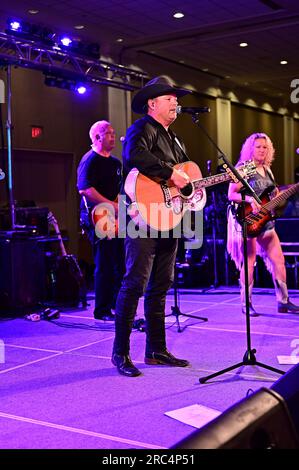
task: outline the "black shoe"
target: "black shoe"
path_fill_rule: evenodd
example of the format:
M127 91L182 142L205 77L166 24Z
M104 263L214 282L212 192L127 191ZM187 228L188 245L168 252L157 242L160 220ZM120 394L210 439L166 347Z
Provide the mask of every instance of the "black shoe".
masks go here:
M108 322L114 322L115 320L115 316L111 313L106 314L101 316L98 316L100 315L94 316L95 320L107 321Z
M288 301L289 302L285 303L278 302L278 312L281 313L288 313L286 312L295 313L299 313L299 307L288 300Z
M117 368L119 373L126 376L131 377L135 377L141 375L141 371L136 368L132 362L130 356L128 355L121 355L114 353L113 352L112 358L112 362Z
M256 311L251 303L249 305L249 316L254 317L260 316L259 315ZM242 308L242 313L246 315L246 306L243 305Z
M185 367L191 364L186 360L177 358L171 354L168 350L166 350L162 352L153 352L150 354L145 356L145 364L154 365L167 365L177 367Z

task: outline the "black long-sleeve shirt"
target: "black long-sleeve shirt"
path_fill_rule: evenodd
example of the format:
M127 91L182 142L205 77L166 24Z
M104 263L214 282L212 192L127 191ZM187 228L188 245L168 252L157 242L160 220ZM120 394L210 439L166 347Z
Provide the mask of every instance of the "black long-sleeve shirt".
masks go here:
M183 144L177 142L177 137L171 130L167 131L162 125L150 116L146 115L133 123L128 130L126 136L123 149L123 154L124 176L126 177L130 170L135 167L144 175L153 178L157 178L161 180L166 180L170 178L172 174L172 167L176 164L189 160L185 152Z

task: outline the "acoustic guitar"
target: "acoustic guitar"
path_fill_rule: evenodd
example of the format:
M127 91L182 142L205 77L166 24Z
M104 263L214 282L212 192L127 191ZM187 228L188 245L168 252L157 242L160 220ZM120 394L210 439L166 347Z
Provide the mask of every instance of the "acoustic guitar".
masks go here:
M189 161L173 166L178 170L184 171L190 177L190 183L182 189L178 189L170 180L166 182L161 183L147 177L141 173L135 168L131 170L126 179L125 184L125 191L132 201L130 212L134 214L133 219L138 223L149 226L158 231L167 231L171 230L179 224L187 210L198 211L203 209L207 201L205 188L232 180L231 175L227 173L221 173L203 178L200 168L195 162ZM238 168L244 178L248 178L256 173L256 167L253 161L248 161Z
M263 228L268 221L272 220L276 217L274 212L275 208L279 207L282 203L294 194L299 191L299 183L298 183L291 186L287 189L281 192L276 196L274 198L270 199L269 193L272 192L273 188L269 188L264 191L260 197L261 202L262 202L260 210L256 213L253 213L251 205L249 203L245 203L245 219L247 226L247 233L249 237L256 237L262 232ZM243 221L242 214L242 208L240 204L236 212L236 219L241 225Z
M52 279L54 295L54 300L59 303L66 304L70 306L77 306L81 301L83 306L87 306L86 297L86 285L84 277L82 273L76 257L71 254L67 254L58 223L52 212L49 212L47 219L54 229L59 242L61 255L57 259L55 271L52 275Z

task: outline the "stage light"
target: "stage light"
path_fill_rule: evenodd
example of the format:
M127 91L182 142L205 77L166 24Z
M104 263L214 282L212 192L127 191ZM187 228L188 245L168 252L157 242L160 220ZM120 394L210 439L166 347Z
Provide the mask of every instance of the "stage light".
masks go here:
M40 25L31 24L27 22L23 21L16 20L15 18L9 18L7 21L7 27L5 31L8 35L13 35L34 41L37 40L46 44L50 45L54 45L55 32L48 28Z
M62 49L67 50L76 55L96 60L100 60L100 45L97 43L87 43L79 39L75 39L65 34L58 35L53 31L47 27L19 20L11 17L7 21L7 27L5 31L7 34L46 44L50 46L54 49L58 47Z
M44 83L48 86L73 91L81 95L85 94L87 92L87 88L82 82L80 83L74 78L70 77L47 74L46 73Z
M84 85L78 85L80 86L76 86L76 90L78 94L82 95L86 93L87 89Z
M9 23L9 28L13 31L19 31L21 28L21 23L19 21L15 20L11 20Z
M86 43L80 40L73 40L71 44L70 45L69 50L75 54L97 60L100 59L100 47L98 43Z
M60 42L63 46L68 47L71 45L72 41L72 39L66 36L63 36L60 40Z

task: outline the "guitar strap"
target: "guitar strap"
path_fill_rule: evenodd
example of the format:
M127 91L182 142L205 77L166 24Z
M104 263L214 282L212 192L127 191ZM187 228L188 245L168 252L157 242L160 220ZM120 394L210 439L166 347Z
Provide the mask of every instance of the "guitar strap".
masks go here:
M275 185L276 186L277 186L272 170L270 168L266 168L266 172L267 172L270 178Z
M176 135L174 138L174 139L176 143L180 148L183 154L186 159L187 160L189 161L190 160L184 149L182 145Z

